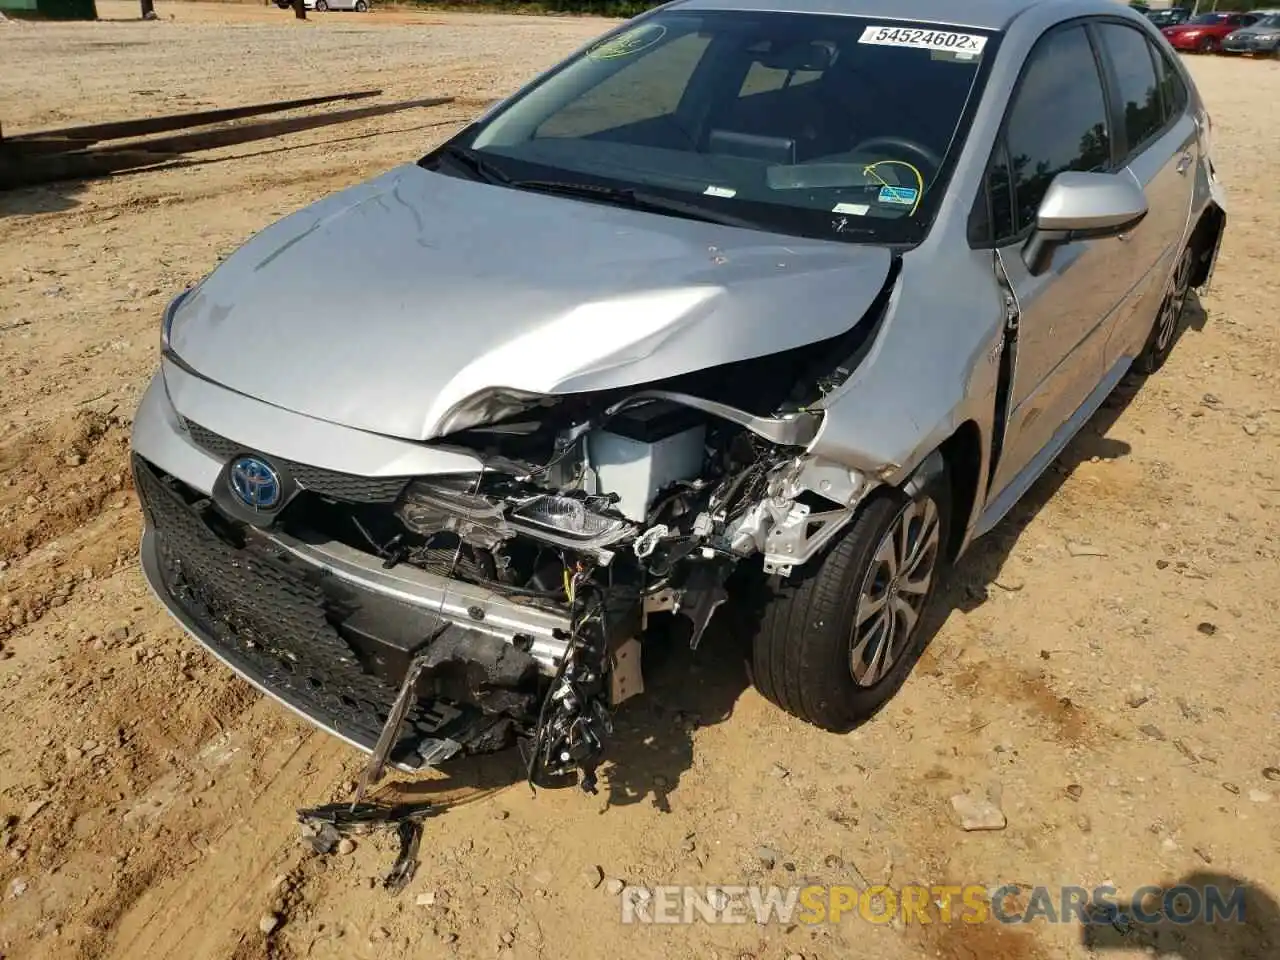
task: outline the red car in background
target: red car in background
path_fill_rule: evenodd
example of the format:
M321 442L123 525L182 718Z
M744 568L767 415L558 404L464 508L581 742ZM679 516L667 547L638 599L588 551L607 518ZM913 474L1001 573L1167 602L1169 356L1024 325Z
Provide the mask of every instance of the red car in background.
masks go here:
M1257 14L1219 11L1200 14L1181 24L1162 28L1162 33L1176 51L1209 53L1221 51L1222 40L1233 31L1251 25L1260 18Z

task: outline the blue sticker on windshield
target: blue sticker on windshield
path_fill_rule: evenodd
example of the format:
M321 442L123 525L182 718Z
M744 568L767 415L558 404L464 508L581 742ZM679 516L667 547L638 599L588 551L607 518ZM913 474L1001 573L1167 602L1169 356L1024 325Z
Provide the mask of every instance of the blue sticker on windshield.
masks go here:
M915 204L918 194L917 189L912 187L883 185L880 190L878 196L879 202L906 205L910 206Z

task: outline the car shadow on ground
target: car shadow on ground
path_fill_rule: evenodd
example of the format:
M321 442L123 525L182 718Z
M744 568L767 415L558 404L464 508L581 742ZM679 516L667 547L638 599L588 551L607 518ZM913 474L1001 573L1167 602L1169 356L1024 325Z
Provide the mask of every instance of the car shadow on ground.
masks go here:
M1129 897L1125 898L1118 914L1108 909L1085 910L1088 920L1080 926L1079 942L1102 958L1110 951L1142 951L1150 956L1179 958L1183 960L1271 960L1280 955L1280 905L1261 888L1228 874L1203 871L1188 875L1173 883L1152 884L1129 895L1142 906L1142 916L1131 915ZM1158 922L1141 922L1163 915ZM1186 918L1179 923L1169 917Z

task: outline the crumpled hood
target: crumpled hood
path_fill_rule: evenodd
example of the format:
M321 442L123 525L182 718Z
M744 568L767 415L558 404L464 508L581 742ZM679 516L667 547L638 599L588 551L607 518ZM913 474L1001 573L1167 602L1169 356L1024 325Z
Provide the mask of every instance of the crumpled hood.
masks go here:
M387 435L426 440L449 408L480 390L499 387L546 395L638 385L727 362L758 357L835 336L858 322L883 285L892 259L885 248L785 237L473 182L407 165L313 204L255 235L196 287L174 311L169 338L172 349L190 369L237 392L313 417Z

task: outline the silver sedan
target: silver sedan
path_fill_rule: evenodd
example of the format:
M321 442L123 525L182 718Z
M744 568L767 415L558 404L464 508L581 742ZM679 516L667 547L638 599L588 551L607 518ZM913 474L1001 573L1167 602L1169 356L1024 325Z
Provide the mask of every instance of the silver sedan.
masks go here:
M1173 349L1190 292L1209 281L1225 225L1225 202L1210 155L1210 121L1192 80L1149 21L1111 0L676 0L617 29L555 66L430 153L274 223L170 304L163 318L161 367L136 416L132 461L146 516L142 564L160 600L201 644L268 693L384 762L411 769L519 743L533 779L578 770L590 789L617 704L642 691L641 651L677 626L695 647L725 603L756 605L752 677L769 700L819 727L844 732L872 714L902 685L928 639L922 616L946 567L1002 519L1127 373L1153 374Z

